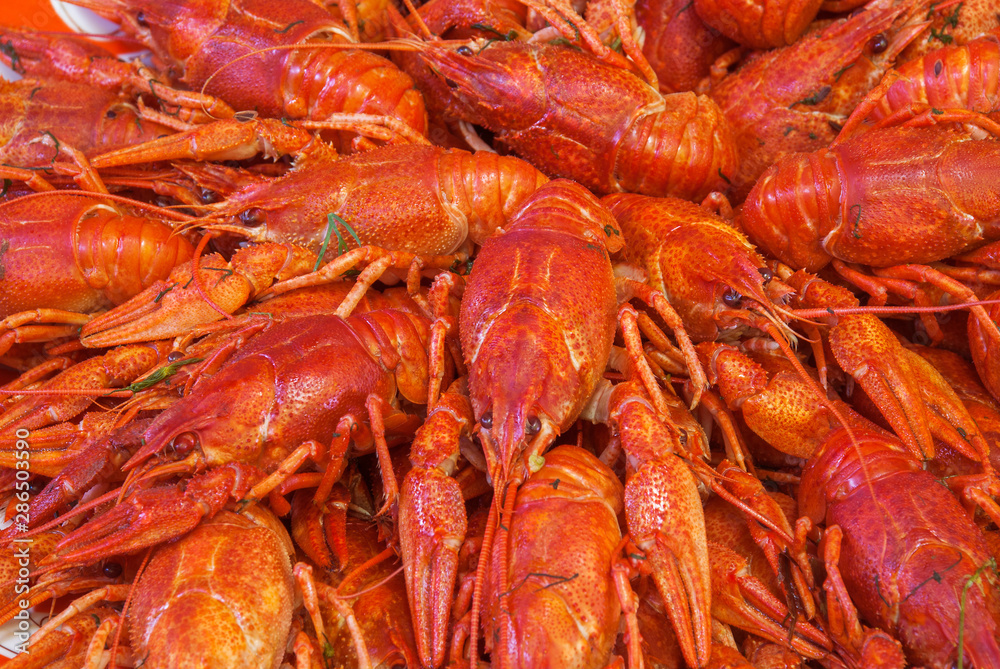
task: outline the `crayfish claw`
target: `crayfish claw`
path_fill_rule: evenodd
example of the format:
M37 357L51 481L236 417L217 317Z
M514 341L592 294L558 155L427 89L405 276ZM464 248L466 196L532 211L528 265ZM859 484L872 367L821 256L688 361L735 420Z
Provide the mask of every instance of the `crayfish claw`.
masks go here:
M444 661L453 595L460 559L459 552L465 540L468 526L462 487L452 476L458 458L460 438L469 436L474 419L469 399L456 392L454 384L441 398L415 437L410 456L413 467L404 479L399 498L399 542L419 655L424 667L439 667Z
M644 465L629 481L625 490L625 507L629 530L636 544L645 554L658 590L665 603L684 656L689 666L700 667L708 662L711 646L711 583L704 517L695 479L687 465L678 457L667 455Z

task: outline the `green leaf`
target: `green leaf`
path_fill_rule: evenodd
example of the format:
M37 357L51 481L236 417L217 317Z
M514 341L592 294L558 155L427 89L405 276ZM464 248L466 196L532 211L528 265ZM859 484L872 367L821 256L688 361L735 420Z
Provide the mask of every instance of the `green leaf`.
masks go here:
M789 109L799 104L812 106L818 104L824 100L830 93L832 89L830 86L824 86L813 94L789 105Z
M150 387L175 375L180 367L196 363L202 362L203 358L194 358L190 359L177 361L154 371L144 379L129 385L121 389L112 390L109 394L126 390L135 393Z
M850 207L849 211L852 216L854 216L852 234L857 239L861 239L862 236L857 229L861 219L861 204L855 204Z

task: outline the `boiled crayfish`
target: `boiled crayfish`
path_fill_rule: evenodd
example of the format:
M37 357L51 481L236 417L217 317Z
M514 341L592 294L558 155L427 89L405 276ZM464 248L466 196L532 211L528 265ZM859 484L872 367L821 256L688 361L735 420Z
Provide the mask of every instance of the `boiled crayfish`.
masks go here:
M154 52L151 65L123 64L77 41L18 31L0 35L0 56L31 79L0 88L0 180L0 496L17 522L0 533L2 544L36 539L26 597L32 604L79 594L43 631L34 664L245 667L438 666L666 666L999 667L997 574L1000 479L996 308L976 301L1000 293L1000 127L995 122L996 34L967 38L983 3L967 0L968 12L925 0L875 0L848 18L831 16L858 3L836 0L806 29L820 2L803 0L774 19L775 2L726 19L726 2L669 3L442 0L373 18L353 2L76 0L115 19ZM904 50L958 27L961 40L872 85ZM789 44L769 53L734 49L711 25L748 45ZM359 48L351 40L380 33L383 17L396 40ZM19 601L0 597L0 619L17 615ZM409 75L367 50L390 49ZM684 54L676 78L655 70ZM735 215L726 200L750 195Z

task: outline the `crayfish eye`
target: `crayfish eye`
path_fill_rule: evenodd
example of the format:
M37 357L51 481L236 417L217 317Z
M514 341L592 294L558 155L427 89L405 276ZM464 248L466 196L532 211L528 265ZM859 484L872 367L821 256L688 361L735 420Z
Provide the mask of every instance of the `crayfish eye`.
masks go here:
M728 306L732 308L736 308L739 306L743 296L732 288L729 288L723 293L722 298L723 302Z
M773 272L767 267L763 267L758 269L759 274L762 276L763 282L765 284L772 280L773 276Z
M201 188L199 193L199 197L200 201L204 204L209 204L217 202L219 198L218 194L215 192L205 188Z
M265 212L259 208L252 208L240 213L239 217L245 227L258 227L264 224L266 219Z
M480 422L481 426L485 429L490 429L493 424L493 417L492 412L487 412L481 417Z
M682 428L679 428L679 432L678 439L679 442L682 447L687 448L688 442L688 434L686 430Z
M525 430L527 436L533 436L538 433L541 429L541 423L540 419L536 416L532 416L528 418Z
M116 578L121 575L123 570L121 564L117 562L111 561L105 563L102 569L104 575L109 578Z
M474 55L473 50L467 46L464 45L457 48L456 51L459 55L470 56Z
M888 41L886 36L884 33L880 33L871 39L871 49L874 54L879 54L885 52L888 47Z
M140 26L144 28L148 28L149 27L144 15L144 11L139 11L136 16L136 23Z
M29 494L33 496L39 494L44 488L43 484L39 481L34 479L29 482L28 486L28 490Z
M167 451L182 456L193 450L196 446L197 442L197 436L193 433L189 432L185 432L175 438L168 446Z
M117 115L117 114L113 109L109 109L106 113L106 118L111 119L115 119Z
M180 351L174 351L169 353L167 357L167 362L174 362L178 360L183 357L183 353Z

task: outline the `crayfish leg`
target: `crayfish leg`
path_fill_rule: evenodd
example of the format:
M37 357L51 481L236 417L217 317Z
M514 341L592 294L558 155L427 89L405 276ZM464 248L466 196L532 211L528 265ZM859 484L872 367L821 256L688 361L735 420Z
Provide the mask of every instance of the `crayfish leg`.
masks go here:
M48 341L75 334L81 326L89 322L93 317L92 315L62 310L44 308L10 314L0 322L0 355L6 354L14 344L41 341ZM52 322L54 325L41 325Z
M907 665L899 641L883 632L863 626L848 592L839 568L840 550L843 534L840 526L832 525L825 530L823 554L827 575L824 585L827 596L827 616L829 632L842 650L859 661L860 666L895 667L903 668Z

